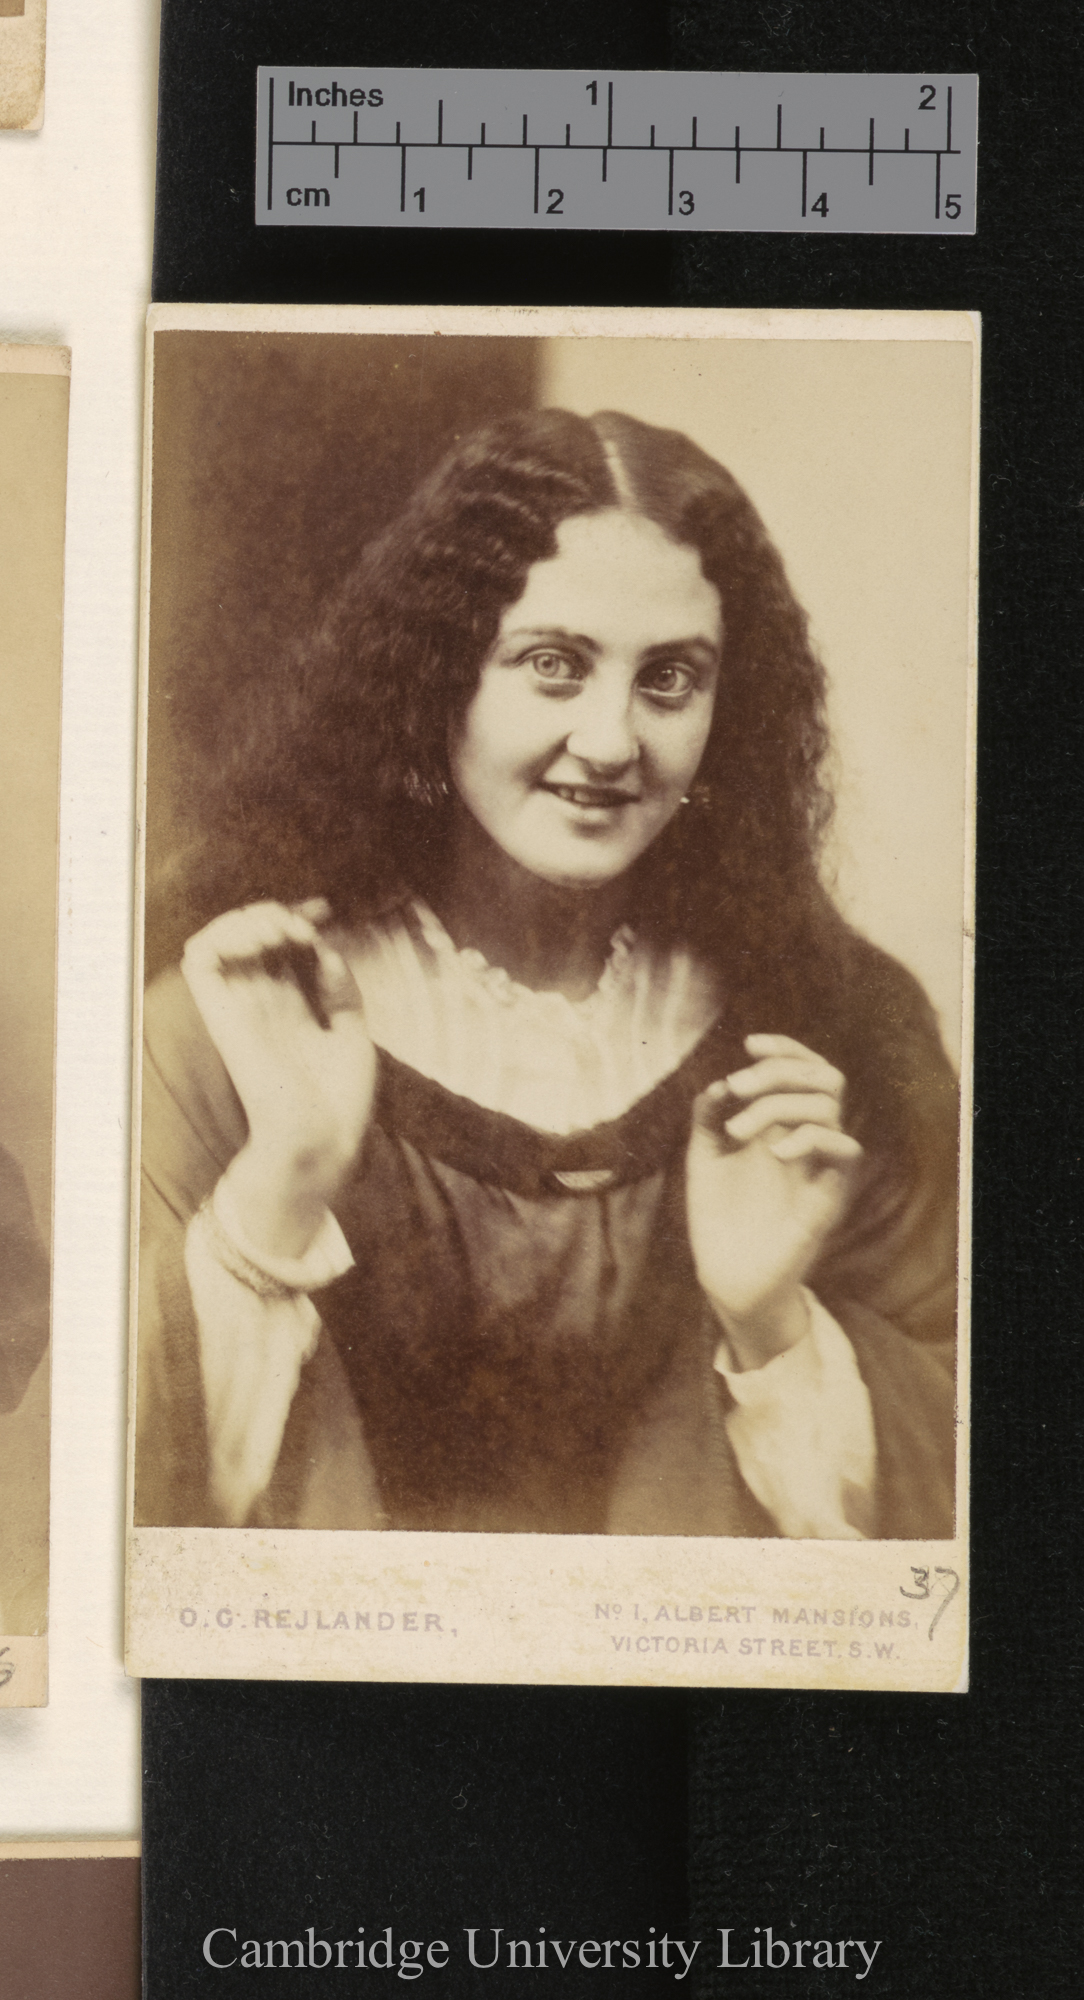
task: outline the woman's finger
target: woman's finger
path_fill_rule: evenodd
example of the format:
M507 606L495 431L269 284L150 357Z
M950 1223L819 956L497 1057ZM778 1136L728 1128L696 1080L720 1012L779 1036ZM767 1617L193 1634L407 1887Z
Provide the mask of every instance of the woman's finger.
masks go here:
M268 979L279 985L296 988L304 1000L311 1015L323 1030L330 1029L335 1014L358 1013L362 1010L361 996L348 965L338 951L313 932L303 943L293 939L280 940L241 964L225 968L227 986L237 977L250 980Z
M819 1158L827 1163L840 1166L849 1166L861 1157L863 1149L857 1140L841 1130L813 1124L801 1126L769 1144L769 1151L782 1162Z
M267 979L297 988L320 1027L329 1029L333 1015L361 1011L361 996L344 958L321 935L317 925L330 917L330 906L324 898L315 898L293 908L276 902L264 902L224 913L189 940L182 959L182 971L191 990L204 1008L212 1005L217 1009L231 982Z
M727 1080L723 1078L714 1082L697 1096L692 1106L692 1130L705 1132L725 1148L730 1144L725 1125L727 1110L733 1108L733 1101Z
M774 1094L760 1098L726 1121L725 1129L730 1138L741 1143L746 1143L758 1137L775 1124L796 1128L813 1127L838 1130L840 1110L838 1099L830 1095L803 1092L791 1094Z
M318 936L314 949L319 969L322 998L328 1014L362 1011L362 996L350 968L340 953Z
M770 1034L753 1034L744 1038L744 1046L748 1052L758 1058L779 1055L819 1060L818 1053L790 1036Z
M306 918L281 906L270 905L242 914L250 918L250 922L238 925L233 942L241 947L240 952L220 949L220 957L225 961L236 956L246 957L273 951L283 946L313 947L318 937L315 927Z
M840 1072L821 1058L805 1053L800 1057L789 1055L768 1056L747 1068L731 1073L725 1080L735 1096L749 1100L776 1091L810 1091L841 1098L846 1082Z
M189 940L185 948L184 961L191 968L209 972L243 968L248 962L257 960L264 954L291 943L311 947L319 941L312 921L278 903L263 903L225 913Z
M274 904L259 904L225 913L187 942L186 955L209 966L217 961L244 960L289 939L309 938L312 927L282 906Z

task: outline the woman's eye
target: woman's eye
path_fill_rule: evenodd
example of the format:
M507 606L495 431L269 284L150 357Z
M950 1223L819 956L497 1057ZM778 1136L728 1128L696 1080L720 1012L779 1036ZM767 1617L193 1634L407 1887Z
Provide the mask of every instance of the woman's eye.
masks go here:
M566 656L556 652L547 651L535 653L529 656L529 664L538 678L550 683L557 683L577 681L584 677L583 672L578 663Z
M697 684L697 677L691 666L679 661L662 661L645 668L639 678L639 684L643 691L649 695L670 702L678 701L687 695Z

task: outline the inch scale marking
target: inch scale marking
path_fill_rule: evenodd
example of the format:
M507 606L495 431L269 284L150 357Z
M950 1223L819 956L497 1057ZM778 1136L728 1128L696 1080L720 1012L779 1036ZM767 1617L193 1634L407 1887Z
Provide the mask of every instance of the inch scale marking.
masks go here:
M811 74L367 69L272 66L258 71L256 221L264 226L635 229L971 234L975 228L978 78L963 74Z

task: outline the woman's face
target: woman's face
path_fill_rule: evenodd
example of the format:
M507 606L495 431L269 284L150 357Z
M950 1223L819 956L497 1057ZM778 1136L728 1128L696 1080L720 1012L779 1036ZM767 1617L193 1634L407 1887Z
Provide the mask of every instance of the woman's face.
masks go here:
M493 840L521 866L554 885L590 889L614 881L633 865L670 821L695 778L711 726L721 654L722 616L718 590L704 578L697 550L673 542L658 525L635 513L610 510L568 519L558 527L556 556L531 566L521 599L507 609L471 702L450 739L451 770L460 797Z

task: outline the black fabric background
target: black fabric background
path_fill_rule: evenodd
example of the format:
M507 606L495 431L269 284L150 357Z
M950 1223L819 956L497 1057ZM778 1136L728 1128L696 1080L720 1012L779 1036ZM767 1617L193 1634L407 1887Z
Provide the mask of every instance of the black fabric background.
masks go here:
M1080 311L1084 191L1079 136L1084 18L1073 0L888 5L888 0L674 0L673 6L558 0L546 5L360 5L340 0L165 0L155 273L157 299L612 303L976 308L984 313L973 1459L973 1654L971 1694L953 1697L148 1683L144 1689L146 1990L151 2000L237 1989L242 1975L210 1972L198 1943L215 1922L261 1937L394 1926L397 1935L460 1937L466 1924L563 1935L646 1936L649 1925L711 1940L716 1926L884 1941L864 1993L918 2000L1011 1994L1055 2000L1076 1990L1081 1750L1079 1621L1070 1585L1078 1535L1081 1305L1079 1100L1082 459ZM387 64L980 71L979 229L974 239L258 231L250 220L256 63L331 60ZM849 1987L852 1973L698 1973L684 1984L701 1999L780 1986L796 1999ZM524 1975L427 1974L445 1994L516 1990ZM572 1999L602 1975L528 1975ZM665 1974L611 1975L621 1992L656 1992ZM279 1973L275 1991L307 1991L311 1975Z

